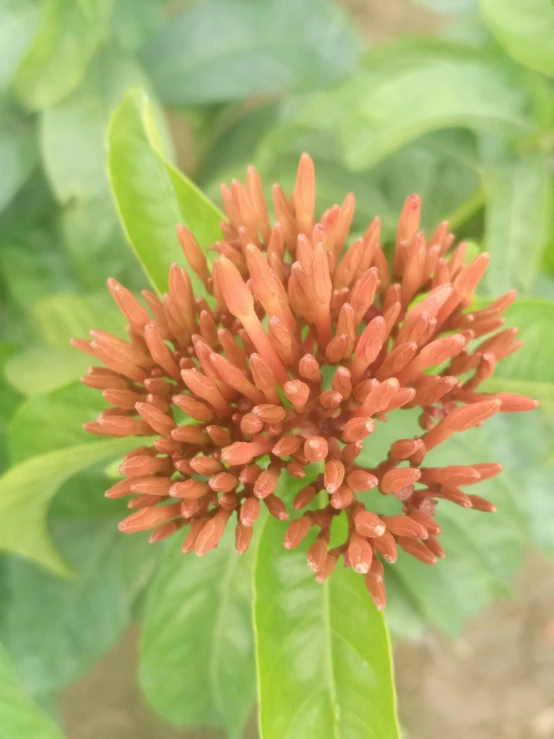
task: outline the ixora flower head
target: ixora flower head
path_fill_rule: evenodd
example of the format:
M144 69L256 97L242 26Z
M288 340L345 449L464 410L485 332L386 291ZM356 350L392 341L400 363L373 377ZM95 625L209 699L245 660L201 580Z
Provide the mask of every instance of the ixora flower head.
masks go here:
M128 322L129 342L95 330L90 341L76 339L73 344L106 365L92 368L82 382L101 391L112 407L85 428L98 435L157 437L153 444L127 453L120 469L125 478L105 493L110 498L133 495L128 506L136 511L120 523L121 532L152 530L150 541L158 541L187 527L182 550L203 555L217 546L230 519L236 522L236 550L246 551L262 503L278 520L288 520L290 511L275 492L283 476L303 479L311 462L321 464L291 505L299 513L284 533L284 546L292 550L314 531L306 562L320 583L329 576L339 559L362 575L378 608L385 606L382 560L393 564L399 547L428 565L445 555L437 539L440 528L433 518L438 499L486 512L496 510L490 502L461 490L500 473L500 463L437 467L425 466L426 453L456 433L472 428L500 411L531 411L537 402L519 395L479 393L478 386L492 374L496 363L518 349L517 329L502 329L502 313L516 298L512 290L480 310L468 312L474 289L487 268L489 254L481 254L466 266L464 243L452 249L454 238L444 221L428 239L419 230L421 199L410 194L400 215L393 258L390 266L380 245L380 221L376 217L362 237L346 245L356 202L352 193L315 220L315 174L311 158L302 155L293 194L288 199L277 184L272 191L276 220L272 226L257 171L249 167L246 187L237 181L221 189L226 216L212 271L191 232L179 225L178 234L186 259L214 300L194 297L186 270L174 264L169 271L169 293L161 299L146 290L143 295L150 312L116 280L109 280L109 289ZM370 470L356 462L365 440L390 413L420 407L420 436L395 440L382 463ZM359 494L369 491L398 499L398 514L384 516L368 511ZM348 519L346 540L331 548L330 531L337 516Z

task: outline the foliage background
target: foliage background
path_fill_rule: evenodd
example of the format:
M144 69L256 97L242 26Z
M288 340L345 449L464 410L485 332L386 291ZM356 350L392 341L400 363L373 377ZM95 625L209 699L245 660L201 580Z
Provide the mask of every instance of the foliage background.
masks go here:
M382 216L387 239L405 195L415 190L423 196L426 228L447 217L474 252L485 248L493 254L483 299L517 286L523 297L507 316L527 342L520 354L502 363L490 387L538 396L543 409L529 418L503 418L440 451L451 461L501 460L508 471L488 486L500 512L493 518L443 512L448 559L432 570L403 559L389 576L388 623L395 639L422 640L433 629L457 639L467 621L495 599L509 595L526 550L532 545L550 556L554 550L554 497L551 493L554 403L554 214L551 201L554 164L554 4L548 0L424 0L410 13L420 35L368 47L359 19L372 34L371 4L350 2L346 8L325 0L204 0L194 2L151 0L0 0L0 442L0 459L5 473L0 482L0 642L4 644L0 659L0 734L20 739L63 736L63 719L56 700L59 692L86 674L132 624L142 623L140 682L148 702L165 720L183 726L207 724L239 737L254 702L255 682L250 614L252 560L228 559L224 546L202 563L117 532L118 503L102 499L126 442L93 442L80 428L102 408L96 394L77 383L88 362L67 346L70 336L85 336L89 328L123 328L104 288L108 275L139 291L148 281L127 244L111 193L107 162L117 194L126 188L133 196L118 205L125 226L154 280L163 278L174 245L169 234L180 212L198 196L171 166L178 165L217 203L219 182L242 176L248 163L256 162L266 183L278 180L290 190L297 156L306 149L315 157L318 176L318 208L324 209L353 189L359 202L354 227L360 230L375 213ZM392 420L366 454L378 454L395 434ZM159 135L157 140L141 94L124 95L139 87L150 95ZM125 725L111 729L114 737L127 737Z

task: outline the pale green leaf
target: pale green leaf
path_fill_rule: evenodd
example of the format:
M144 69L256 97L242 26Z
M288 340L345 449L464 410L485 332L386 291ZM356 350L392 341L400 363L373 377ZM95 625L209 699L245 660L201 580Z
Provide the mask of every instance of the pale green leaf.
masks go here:
M399 738L389 640L383 615L377 611L366 589L363 577L341 567L322 585L315 583L314 573L306 567L306 545L289 552L283 548L283 524L270 518L262 531L256 563L254 616L256 632L260 711L260 730L262 739L303 739L308 736L320 739L394 739Z
M175 229L181 221L193 232L201 247L206 248L221 237L219 226L223 216L196 186L167 161L161 149L159 134L156 128L152 106L143 92L135 91L128 94L113 116L109 132L109 172L114 195L121 220L128 239L151 282L159 292L167 291L169 266L171 262L184 262ZM193 276L193 283L198 287L199 281Z
M93 59L81 84L69 95L56 105L48 108L40 114L40 136L43 159L46 171L57 199L64 203L73 198L79 200L90 199L107 193L109 189L105 157L108 124L114 110L129 89L143 87L147 84L147 78L132 57L115 49L105 49Z
M506 313L507 327L516 326L519 330L519 336L524 342L524 346L514 354L498 363L492 377L482 386L490 391L521 393L529 395L549 405L554 404L554 301L525 297L517 300Z
M165 556L156 579L150 591L146 611L141 649L140 679L143 690L153 707L166 719L177 724L224 725L231 737L240 738L254 700L255 684L251 611L251 559L249 555L239 557L235 552L231 536L226 536L217 548L202 560L193 555L182 556L181 541L176 541Z
M43 7L38 33L22 62L17 72L14 83L14 89L19 98L28 109L39 110L55 104L69 93L79 84L83 77L88 64L106 32L106 23L110 13L112 0L97 0L95 14L85 13L81 4L72 0L45 0Z
M40 12L39 2L35 0L0 0L0 91L8 88L14 74L38 27Z
M550 0L511 0L507 2L500 0L478 0L482 17L499 42L514 59L523 64L546 75L554 76L554 3Z
M25 118L3 99L0 103L0 171L2 175L0 179L0 212L4 209L31 174L37 162L37 149L33 127L31 121Z
M496 296L514 287L526 293L530 290L539 267L540 260L548 239L550 220L550 187L547 161L543 154L532 154L514 159L499 166L491 175L491 191L486 210L486 222L485 245L491 256L491 262L486 274L485 283L488 292Z
M411 41L392 45L368 54L361 71L338 89L293 100L284 107L282 125L268 137L265 148L273 151L286 148L291 136L298 132L333 131L339 135L346 165L354 171L364 170L374 166L408 143L430 132L449 128L462 127L474 130L510 133L527 130L532 126L526 112L527 102L521 90L515 86L504 68L498 62L471 49L427 41Z
M51 452L31 458L13 467L0 478L0 549L17 553L27 557L58 573L67 574L68 567L55 549L47 532L46 515L53 496L63 483L82 470L123 453L136 445L136 439L127 438L94 442Z
M357 61L361 44L342 11L328 0L265 0L261 2L254 0L207 0L170 19L146 46L142 57L156 89L164 103L177 107L238 99L258 94L272 94L299 90L308 91L330 85L353 70Z
M0 647L0 734L7 739L63 739L63 734L46 713L28 698L17 679L4 647Z

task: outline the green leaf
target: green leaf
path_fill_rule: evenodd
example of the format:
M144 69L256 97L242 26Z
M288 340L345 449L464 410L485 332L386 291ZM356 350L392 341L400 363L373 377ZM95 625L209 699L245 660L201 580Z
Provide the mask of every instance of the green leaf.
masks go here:
M75 271L83 287L88 290L106 290L106 276L113 277L130 289L139 290L144 287L145 279L142 271L127 246L111 196L106 196L79 202L71 202L64 211L62 218L62 228L67 248L71 256Z
M499 166L492 174L491 191L486 210L486 247L491 255L491 262L486 274L485 283L489 293L496 296L512 288L526 292L530 290L539 267L541 257L549 236L550 214L550 187L547 161L543 154L532 154L514 159Z
M52 498L63 483L82 470L93 465L110 459L132 448L137 440L126 438L85 444L51 452L31 458L13 467L0 478L0 550L11 551L27 557L60 574L68 574L68 567L51 542L46 525L46 514Z
M154 30L161 26L164 20L164 12L163 3L159 0L115 0L111 28L111 32L122 48L132 51L139 49Z
M529 129L531 124L526 112L527 101L500 63L472 49L428 41L412 41L390 45L369 54L361 71L339 89L291 100L284 108L282 125L268 137L265 147L273 151L286 148L291 136L298 132L333 131L339 135L346 166L355 171L371 168L411 141L433 131L458 127L506 133L522 132Z
M91 364L97 364L94 359L74 349L69 343L72 337L86 338L90 329L95 328L108 331L116 335L124 335L125 327L125 319L107 294L82 296L66 294L55 294L37 301L32 311L35 322L36 333L47 346L33 347L8 359L5 370L6 377L12 386L27 396L31 396L50 392L78 379L83 375Z
M38 27L40 12L39 3L35 0L1 0L0 5L0 90L6 90L10 85L12 78Z
M186 10L177 18L171 18L147 46L142 57L156 89L164 103L178 107L239 99L258 94L273 94L291 91L306 91L329 86L353 70L357 62L361 44L342 11L327 0L264 0L263 4L256 0L208 0Z
M111 0L98 0L94 14L84 12L82 5L74 0L45 0L38 34L24 58L16 74L14 85L15 92L24 105L31 110L39 110L53 105L67 95L79 84L83 77L88 64L105 34L107 20L111 11Z
M78 679L114 644L131 620L134 601L153 570L160 550L149 545L147 537L134 537L122 535L117 528L119 517L102 494L109 485L97 475L70 484L71 497L95 496L102 500L104 515L93 515L90 508L87 516L61 515L59 510L48 519L55 545L73 569L75 576L69 579L48 573L34 564L15 557L5 557L3 564L3 587L7 596L1 607L0 633L21 679L28 690L37 695L55 692Z
M554 45L551 41L554 37L554 5L551 0L510 0L509 4L501 0L479 0L479 6L483 19L499 42L514 59L530 68L550 76L554 76Z
M435 448L424 461L430 466L463 465L481 462L501 462L506 468L499 476L480 483L471 491L492 501L499 510L493 515L462 509L446 501L439 501L436 518L443 528L440 540L447 557L431 568L401 552L396 563L386 567L385 580L388 595L387 618L395 634L403 636L413 631L415 625L431 624L452 637L458 637L467 619L478 613L494 598L508 594L514 577L522 561L526 544L540 538L542 543L554 520L538 521L536 511L551 512L550 495L541 479L533 483L532 473L541 471L545 465L548 438L540 413L500 414L478 428L459 434ZM408 438L418 433L417 417L419 410L390 413L387 424L379 424L375 432L368 440L357 462L371 468L384 460L391 443L400 438ZM398 501L369 492L362 497L369 510L390 515L401 512ZM542 531L539 537L534 530Z
M507 327L515 326L519 328L519 336L524 343L523 347L514 354L498 363L493 376L482 386L490 391L501 391L527 394L548 405L554 404L554 301L535 298L521 298L516 301L505 314Z
M205 558L181 555L181 541L175 541L165 556L156 579L150 591L146 611L141 649L140 679L143 690L153 707L168 721L186 725L225 725L231 737L240 738L254 700L255 681L251 613L251 558L247 555L240 558L234 550L232 537L226 536L217 548Z
M34 131L30 120L26 119L5 100L0 100L0 170L2 174L0 181L0 212L4 209L31 174L37 162L37 149Z
M114 110L129 89L146 86L147 79L142 70L130 56L115 49L104 49L92 61L82 82L73 92L56 105L48 108L41 113L40 130L41 148L46 171L57 199L64 203L73 198L79 200L90 199L107 193L109 189L106 169L105 154L108 123Z
M22 404L12 419L10 425L9 441L12 464L18 464L31 457L55 450L90 442L91 436L82 428L82 424L96 419L101 411L108 407L100 392L76 382L68 385L48 394L34 396Z
M109 132L109 172L114 195L121 220L128 239L151 282L160 293L167 290L169 265L175 261L183 261L175 229L179 222L183 222L193 232L202 249L210 246L221 236L219 226L223 216L196 186L167 161L162 151L151 105L143 92L135 91L128 94L113 116ZM199 281L192 275L194 286L198 287Z
M256 565L254 614L256 634L260 708L260 730L262 739L293 739L310 736L326 739L367 739L391 739L399 737L389 641L383 615L377 611L366 589L363 577L341 567L322 585L315 584L314 575L306 566L306 546L288 552L283 547L283 525L273 519L268 519L261 534Z
M4 648L0 646L0 732L2 736L20 739L63 739L63 735L47 714L30 700L21 687Z

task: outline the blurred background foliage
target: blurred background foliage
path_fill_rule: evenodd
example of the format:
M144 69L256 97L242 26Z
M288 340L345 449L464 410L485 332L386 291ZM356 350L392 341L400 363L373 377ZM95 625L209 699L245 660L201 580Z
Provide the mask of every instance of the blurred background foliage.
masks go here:
M529 544L554 554L554 498L552 491L554 396L554 82L554 5L548 0L419 0L438 14L441 32L369 46L345 6L321 0L0 0L0 461L6 474L0 480L0 643L0 734L18 739L62 737L55 695L90 669L133 621L144 621L139 678L150 704L167 720L177 724L222 726L232 738L240 736L256 698L250 608L252 559L230 560L224 545L203 562L183 557L172 547L149 547L144 537L122 537L116 530L120 504L102 499L128 442L91 440L80 428L103 407L96 394L77 383L89 362L68 346L70 336L85 336L91 326L120 332L124 327L104 288L109 275L138 291L148 281L126 241L111 191L107 168L110 119L117 108L110 136L111 174L134 194L129 203L118 202L126 232L152 251L182 205L200 202L172 165L176 165L218 205L220 182L243 177L247 164L256 163L267 186L278 180L290 192L299 153L309 151L316 161L320 212L353 190L358 201L353 230L361 232L375 214L383 218L385 242L392 238L395 218L407 194L416 191L424 198L423 225L429 230L446 217L474 253L485 248L493 254L482 299L517 286L523 297L508 313L509 324L519 325L525 348L501 364L489 388L530 394L542 400L542 411L527 418L498 418L434 455L449 463L501 460L508 471L487 483L485 494L500 507L496 518L441 510L448 557L431 571L404 556L388 575L388 623L395 637L420 638L431 626L457 637L465 621L494 598L507 594ZM404 413L379 429L366 453L379 456L411 419ZM160 137L147 120L135 88L148 93ZM155 193L147 227L140 220L141 200ZM164 276L171 249L161 243L156 269ZM167 190L155 192L158 168L163 167ZM197 225L208 242L211 230L201 217ZM240 679L231 677L230 666L240 665Z

